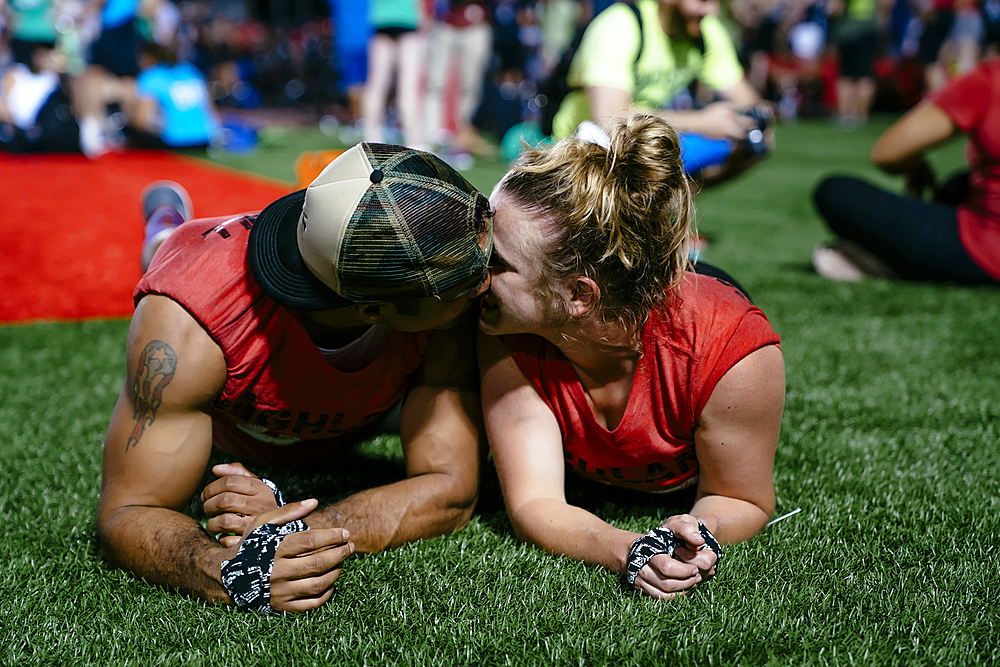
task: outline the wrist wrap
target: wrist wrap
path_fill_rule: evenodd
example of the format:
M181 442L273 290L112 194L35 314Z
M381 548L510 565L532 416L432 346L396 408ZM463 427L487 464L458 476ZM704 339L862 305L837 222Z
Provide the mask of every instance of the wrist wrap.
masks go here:
M272 490L276 502L278 507L282 507L286 505L286 503L281 492L274 482L268 479L264 478L259 479Z
M719 570L719 566L724 554L721 545L715 537L707 528L701 520L698 520L700 533L706 543L698 550L711 549L716 555L717 559L714 566L717 574Z
M654 555L665 554L672 558L676 548L684 542L678 539L671 530L663 527L657 527L652 529L633 543L630 549L625 577L629 589L635 589L635 581L640 571ZM717 558L715 566L716 572L723 556L721 547L716 539L700 519L699 522L699 531L705 542L698 550L709 549L716 553Z
M672 557L677 544L676 538L671 530L661 527L655 527L639 538L635 540L630 548L625 578L629 587L633 589L639 572L654 555L665 554Z
M221 566L222 584L236 607L242 610L275 615L279 613L270 606L270 577L277 548L285 536L292 533L307 530L308 526L301 520L296 520L283 525L263 524L252 530L243 540L234 558L223 562ZM274 483L266 479L261 479L273 491L279 507L285 505L281 492Z

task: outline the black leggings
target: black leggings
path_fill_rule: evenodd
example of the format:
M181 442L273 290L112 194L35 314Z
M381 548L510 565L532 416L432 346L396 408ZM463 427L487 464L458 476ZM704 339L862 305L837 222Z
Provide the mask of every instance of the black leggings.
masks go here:
M964 248L959 237L956 206L938 201L929 202L893 194L852 177L831 177L824 180L812 194L816 208L835 234L862 246L883 261L901 278L911 280L997 285L997 281L975 264ZM960 191L960 177L948 183L942 191Z

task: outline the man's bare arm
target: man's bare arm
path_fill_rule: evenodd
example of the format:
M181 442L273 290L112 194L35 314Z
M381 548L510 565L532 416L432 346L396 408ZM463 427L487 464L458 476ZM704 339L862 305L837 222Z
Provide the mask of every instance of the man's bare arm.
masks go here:
M235 556L240 539L227 549L209 536L196 521L182 513L205 471L212 445L210 403L224 385L227 370L221 350L185 309L164 296L147 296L140 302L130 328L127 350L127 375L105 441L102 489L97 518L99 535L106 560L155 584L175 588L211 601L230 602L221 582L221 562ZM271 598L273 607L298 612L325 603L342 562L352 550L343 531L296 533L279 545L271 578ZM305 515L315 507L315 501L306 501L258 518L281 524ZM297 558L307 553L314 554L309 558Z
M209 536L194 520L181 513L203 474L211 449L211 419L207 411L212 396L220 391L225 379L225 363L220 349L182 307L166 297L150 296L139 302L128 337L126 381L112 417L105 443L101 498L98 510L98 529L105 557L112 564L158 584L183 590L209 600L226 600L227 596L217 578L219 565L229 552Z

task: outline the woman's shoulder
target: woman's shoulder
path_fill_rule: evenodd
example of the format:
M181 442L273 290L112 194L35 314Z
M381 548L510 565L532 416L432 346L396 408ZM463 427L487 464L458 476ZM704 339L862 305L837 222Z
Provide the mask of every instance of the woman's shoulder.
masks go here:
M694 354L696 348L714 340L727 340L738 330L751 327L762 335L778 339L765 314L753 304L741 289L726 281L716 277L688 272L684 276L676 297L669 299L653 315L648 326L652 335L672 340L675 345L688 346Z
M678 298L671 300L667 306L669 310L692 315L699 315L723 309L727 312L742 313L755 308L745 292L738 286L722 277L687 271L678 289Z

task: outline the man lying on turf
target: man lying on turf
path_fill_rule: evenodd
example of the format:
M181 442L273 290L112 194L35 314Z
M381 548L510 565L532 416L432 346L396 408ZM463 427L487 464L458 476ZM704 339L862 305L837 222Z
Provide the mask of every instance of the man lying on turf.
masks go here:
M772 465L783 411L784 375L779 339L764 315L734 284L687 269L694 210L691 189L681 163L678 136L665 122L649 115L632 117L611 129L608 148L570 136L552 148L526 151L494 190L495 238L490 291L482 299L480 330L479 348L485 427L514 532L528 543L621 573L629 586L660 599L686 593L717 571L722 544L746 540L761 530L774 508ZM565 499L565 469L587 479L644 492L661 493L698 485L691 513L671 516L644 535L614 527Z
M190 210L181 193L161 183L145 196L148 239L156 244L167 235L135 292L136 309L128 336L126 383L114 411L105 444L98 528L104 554L112 564L163 585L256 611L303 611L326 603L345 559L355 551L372 552L459 529L468 522L477 494L481 425L473 344L476 318L462 315L487 286L492 228L488 201L456 172L432 155L395 146L360 144L331 163L307 189L281 198L257 213L188 222L172 229ZM237 465L216 466L217 479L202 492L209 532L183 512L202 479L213 446L241 461L284 466L334 466L352 438L404 398L399 425L407 477L393 484L363 491L323 508L314 498L285 505L277 489Z

